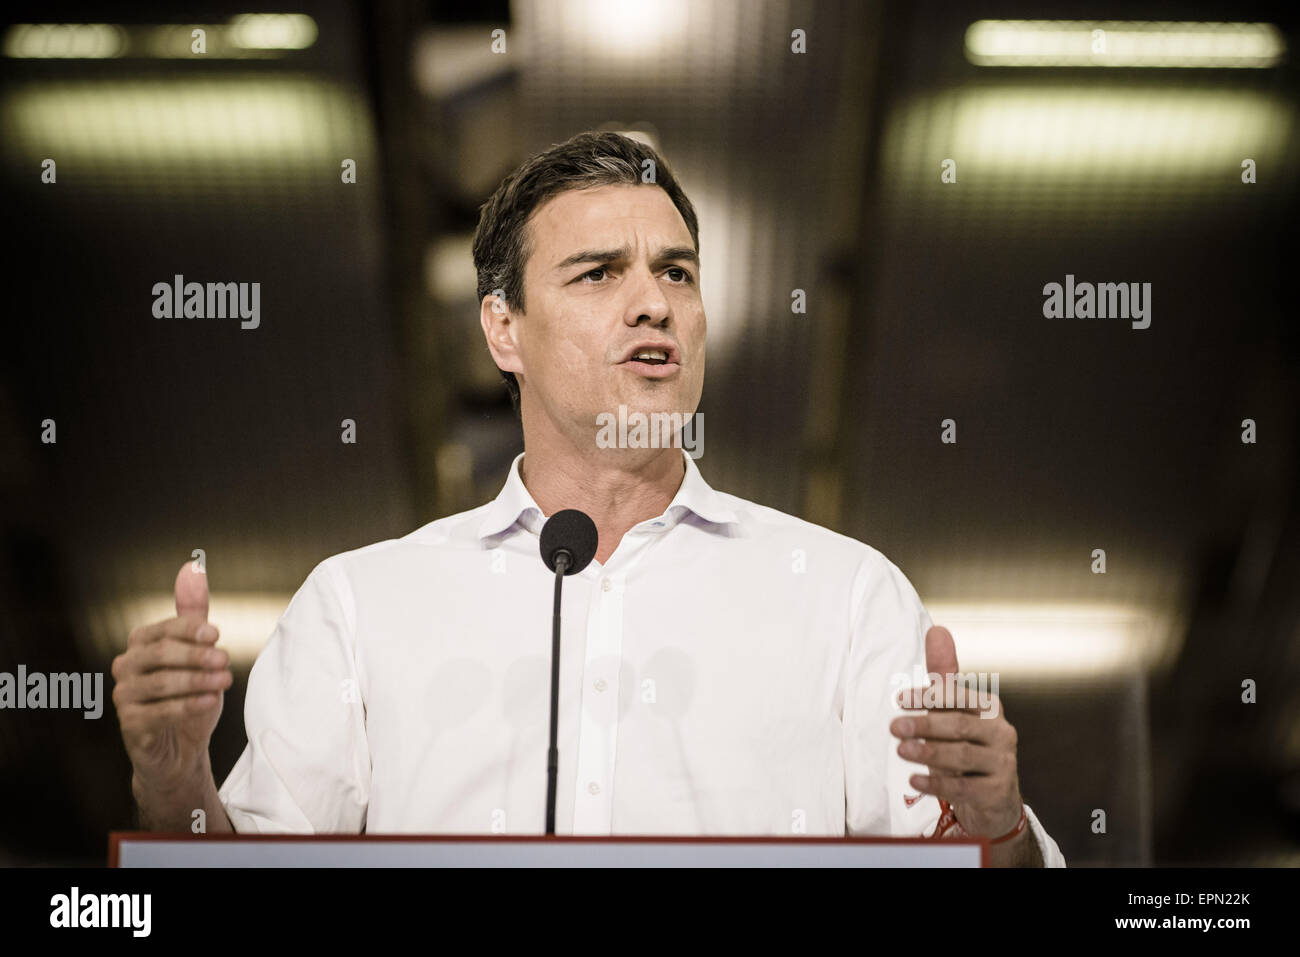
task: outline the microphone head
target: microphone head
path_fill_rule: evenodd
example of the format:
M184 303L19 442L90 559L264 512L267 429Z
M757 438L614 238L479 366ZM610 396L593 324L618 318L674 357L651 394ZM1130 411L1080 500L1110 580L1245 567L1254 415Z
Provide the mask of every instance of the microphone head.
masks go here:
M571 558L564 575L573 575L584 569L594 558L598 545L598 533L592 519L582 511L574 509L566 509L555 513L546 522L540 534L540 550L542 559L551 571L555 573L557 553L566 550Z

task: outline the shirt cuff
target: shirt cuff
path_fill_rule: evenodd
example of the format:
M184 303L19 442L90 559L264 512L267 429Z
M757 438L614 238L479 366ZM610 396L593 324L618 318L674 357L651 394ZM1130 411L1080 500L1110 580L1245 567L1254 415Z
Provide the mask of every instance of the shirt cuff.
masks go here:
M1039 847L1045 867L1056 867L1063 868L1067 866L1064 858L1057 844L1044 829L1029 805L1025 803L1024 807L1030 830Z

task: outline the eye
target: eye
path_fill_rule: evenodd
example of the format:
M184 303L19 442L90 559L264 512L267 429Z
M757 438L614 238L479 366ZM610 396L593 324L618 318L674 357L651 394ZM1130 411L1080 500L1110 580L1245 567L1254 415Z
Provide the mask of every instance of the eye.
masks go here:
M674 282L691 283L693 279L690 273L685 269L681 267L670 267L666 272ZM673 274L680 274L678 277Z
M607 271L605 267L598 267L581 275L579 279L584 281L594 276L597 281L604 278L603 274ZM598 276L595 274L602 274Z

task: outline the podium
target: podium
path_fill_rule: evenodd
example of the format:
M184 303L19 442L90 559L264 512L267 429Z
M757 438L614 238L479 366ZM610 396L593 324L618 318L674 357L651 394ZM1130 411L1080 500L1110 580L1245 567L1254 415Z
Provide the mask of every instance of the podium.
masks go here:
M185 833L111 832L108 866L126 868L450 867L989 867L988 838L934 839L920 838L585 836L334 834L311 835L231 834L197 835Z

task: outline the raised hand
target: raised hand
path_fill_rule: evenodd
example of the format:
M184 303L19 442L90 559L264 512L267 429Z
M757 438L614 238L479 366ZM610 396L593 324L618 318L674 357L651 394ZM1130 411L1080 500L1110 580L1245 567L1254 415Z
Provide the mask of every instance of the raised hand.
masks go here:
M174 587L177 616L131 630L127 649L112 661L113 699L126 749L134 769L133 789L163 800L168 795L204 791L211 775L208 750L210 739L221 714L224 692L234 681L227 653L214 646L219 636L217 628L207 622L208 594L206 573L189 561L179 570Z
M1020 821L1023 807L1018 783L1016 730L1005 718L999 696L984 689L980 693L961 685L954 640L946 627L934 626L926 634L926 664L932 680L930 687L906 689L898 695L902 707L919 713L894 718L889 730L901 740L897 752L905 759L928 765L929 775L912 775L909 783L918 790L944 799L951 804L962 829L969 834L998 838L1014 831ZM1013 854L1002 846L994 847L994 857L1006 863L1022 863L1023 851ZM1027 829L1009 843L1020 847L1026 839L1033 843Z

